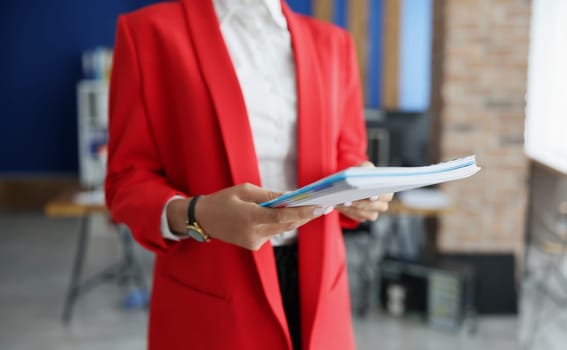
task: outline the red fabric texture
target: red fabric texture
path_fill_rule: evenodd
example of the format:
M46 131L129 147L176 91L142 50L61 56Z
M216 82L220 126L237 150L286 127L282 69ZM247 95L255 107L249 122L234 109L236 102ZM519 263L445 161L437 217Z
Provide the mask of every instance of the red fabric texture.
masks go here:
M174 193L188 196L211 193L230 186L246 182L261 185L253 142L243 97L211 2L187 0L153 5L119 17L110 95L110 137L106 196L113 220L127 224L138 242L157 254L152 295L149 330L149 349L292 349L280 295L272 248L268 242L256 253L218 241L203 244L190 240L171 243L162 237L160 229L161 212L165 203ZM298 86L298 184L302 186L334 172L366 160L366 136L358 71L352 39L342 29L294 13L282 2L292 37ZM354 341L351 321L344 247L338 213L333 213L310 222L299 230L299 262L302 335L304 349L354 349Z

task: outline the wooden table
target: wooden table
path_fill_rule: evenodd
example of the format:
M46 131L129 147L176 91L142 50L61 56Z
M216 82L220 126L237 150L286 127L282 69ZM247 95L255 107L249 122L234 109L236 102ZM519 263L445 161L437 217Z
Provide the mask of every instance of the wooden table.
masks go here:
M133 252L133 242L128 228L124 225L118 225L122 248L122 256L119 262L112 265L87 279L83 280L82 275L88 244L90 218L95 214L107 213L107 209L103 202L82 202L77 200L77 195L85 190L79 187L74 187L65 191L48 202L43 209L47 216L53 218L70 217L80 219L78 244L71 274L70 280L65 299L62 318L63 324L69 324L74 306L79 296L101 283L109 281L117 281L122 284L132 280L138 288L147 295L148 292L141 267Z
M398 199L394 199L390 204L387 213L393 215L399 215L418 216L426 218L433 218L448 214L450 214L454 209L449 206L441 208L420 208L407 206L403 202Z
M107 213L107 208L103 202L97 203L79 203L76 198L77 194L86 191L80 187L74 187L69 189L68 189L52 199L45 205L44 210L45 214L50 217L82 217L91 215L97 213Z

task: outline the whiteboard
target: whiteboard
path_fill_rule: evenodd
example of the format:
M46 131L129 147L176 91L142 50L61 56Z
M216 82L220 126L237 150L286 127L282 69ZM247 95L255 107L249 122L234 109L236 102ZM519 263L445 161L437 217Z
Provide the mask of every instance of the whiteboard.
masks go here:
M525 151L530 158L560 172L567 174L567 10L567 0L533 0L530 39L525 134Z

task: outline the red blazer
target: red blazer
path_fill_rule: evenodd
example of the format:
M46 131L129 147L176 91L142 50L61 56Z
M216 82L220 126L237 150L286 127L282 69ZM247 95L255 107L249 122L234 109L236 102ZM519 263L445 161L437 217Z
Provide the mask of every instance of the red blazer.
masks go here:
M190 240L171 242L163 238L160 229L161 214L166 201L175 194L190 196L211 193L233 185L248 182L261 185L253 141L242 93L219 27L211 1L187 0L153 5L119 18L111 85L109 161L106 185L107 204L115 221L126 223L140 244L157 253L155 266L149 329L149 348L157 349L292 349L280 295L272 247L268 242L256 253L219 241L203 244ZM357 65L352 41L346 32L329 24L293 13L284 2L283 8L290 29L295 57L298 92L298 184L302 186L338 170L366 160L366 140ZM336 212L315 220L299 229L299 262L302 336L304 349L354 349L344 249L339 217Z

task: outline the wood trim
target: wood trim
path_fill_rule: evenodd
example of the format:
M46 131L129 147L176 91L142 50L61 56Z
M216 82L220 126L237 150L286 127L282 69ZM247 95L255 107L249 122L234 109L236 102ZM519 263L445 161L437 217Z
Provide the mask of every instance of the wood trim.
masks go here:
M401 7L401 0L388 0L384 2L384 8L383 53L382 107L386 109L398 109L399 91L399 71L400 29Z
M446 18L446 0L435 0L433 3L433 16L431 64L430 117L430 134L428 147L429 151L429 160L433 163L438 163L441 159L442 129L443 125L442 120L442 115L444 107L444 103L442 95L442 90L444 75Z
M348 18L347 22L349 30L353 37L355 42L359 67L359 71L363 92L363 96L367 97L368 65L368 11L368 0L350 0L348 3Z
M48 176L44 177L14 178L8 178L0 179L0 210L11 211L42 210L46 203L55 196L56 196L69 187L78 187L78 178L71 176Z
M332 0L314 0L313 6L314 8L314 16L319 19L324 21L331 22L332 22L333 10L334 1Z
M62 192L49 200L44 207L44 213L50 217L78 217L98 213L107 213L107 209L104 203L81 203L76 200L76 195L86 190L78 186L76 187L72 186Z

